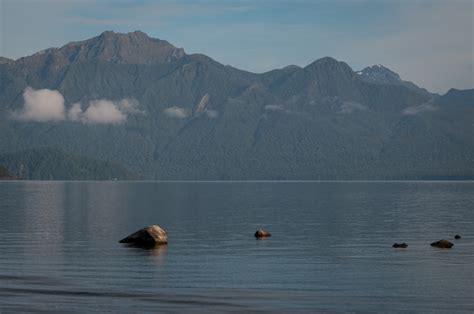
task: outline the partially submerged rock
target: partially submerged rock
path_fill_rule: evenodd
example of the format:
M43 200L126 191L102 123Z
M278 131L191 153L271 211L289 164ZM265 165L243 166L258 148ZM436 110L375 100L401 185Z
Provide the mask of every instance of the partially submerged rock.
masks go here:
M255 237L258 238L266 238L271 236L271 233L267 232L268 231L262 230L260 229L255 232Z
M461 236L456 234L454 238L457 239L461 239Z
M409 246L405 243L395 243L391 246L394 248L406 248Z
M431 246L441 248L450 248L455 245L454 244L447 240L444 239L431 243Z
M121 240L118 242L138 246L147 246L162 245L167 244L167 232L158 225L150 225L150 226L143 228Z

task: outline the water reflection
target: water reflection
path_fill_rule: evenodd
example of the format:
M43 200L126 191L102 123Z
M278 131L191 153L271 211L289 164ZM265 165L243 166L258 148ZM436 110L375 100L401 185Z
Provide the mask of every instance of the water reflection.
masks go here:
M23 194L23 207L25 224L22 236L27 237L36 245L25 247L25 249L30 249L35 255L47 255L59 257L62 255L64 242L64 199L65 195L64 190L64 184L61 182L49 182L45 184L30 184L24 183L28 185L27 193Z
M159 245L139 246L131 244L121 244L127 251L135 256L148 256L152 258L153 262L157 265L162 264L165 260L168 250L168 245Z
M134 311L153 312L165 301L157 300L155 304L135 297L144 291L150 295L186 293L192 289L200 290L211 305L218 297L213 291L231 291L232 300L244 305L251 312L264 303L264 311L320 308L322 312L355 310L380 312L392 308L414 312L444 309L472 310L474 245L473 211L474 203L473 184L417 183L177 183L142 182L13 182L0 184L0 293L9 297L0 298L0 311L4 302L10 302L12 309L24 309L37 304L50 302L60 310L81 309L85 312L108 310L114 305ZM117 242L132 232L151 224L161 225L169 234L169 244L146 249L126 246ZM429 243L444 237L452 238L457 232L463 236L450 251L430 247ZM49 294L42 293L36 276L59 283ZM272 237L262 241L254 238L254 231L261 228L272 232ZM408 248L402 251L390 247L395 242L407 242ZM90 291L106 293L90 302ZM294 298L298 290L309 303ZM265 304L263 294L269 296Z
M166 245L158 245L153 248L146 250L149 254L150 256L153 260L155 264L156 265L160 265L164 264L165 260L166 260L166 256L168 252L168 246Z

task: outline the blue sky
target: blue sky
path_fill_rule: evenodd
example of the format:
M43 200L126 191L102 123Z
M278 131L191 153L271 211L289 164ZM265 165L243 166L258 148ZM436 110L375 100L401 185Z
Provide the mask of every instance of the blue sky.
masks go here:
M356 70L372 64L382 64L399 73L402 77L435 92L443 93L450 88L474 88L474 41L473 12L474 0L403 0L395 1L383 0L257 1L168 1L44 0L0 0L0 55L15 59L49 47L58 47L68 42L86 39L97 35L106 30L121 32L140 30L146 32L149 36L167 40L176 46L184 48L187 53L203 53L223 63L254 72L261 72L291 64L303 66L321 57L330 56L347 63Z

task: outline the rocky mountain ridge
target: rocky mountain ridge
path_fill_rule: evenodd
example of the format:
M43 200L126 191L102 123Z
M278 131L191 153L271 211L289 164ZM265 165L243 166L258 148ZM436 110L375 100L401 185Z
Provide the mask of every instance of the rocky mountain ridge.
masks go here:
M0 128L4 131L0 138L0 150L13 154L23 148L53 148L71 155L79 155L122 165L142 179L341 179L462 178L474 176L473 160L474 144L472 91L451 91L442 96L430 93L412 83L403 81L396 73L384 67L367 68L360 72L353 71L347 64L328 57L319 59L304 67L292 66L257 74L226 66L202 54L187 54L165 41L151 38L141 32L125 34L106 32L89 40L72 43L13 61L0 63ZM27 87L33 90L47 89L63 97L65 117L62 121L39 122L13 119L11 113L25 110L24 92ZM111 123L88 119L104 108L114 109L121 119ZM73 120L67 117L74 106L81 118ZM6 165L15 170L16 165Z

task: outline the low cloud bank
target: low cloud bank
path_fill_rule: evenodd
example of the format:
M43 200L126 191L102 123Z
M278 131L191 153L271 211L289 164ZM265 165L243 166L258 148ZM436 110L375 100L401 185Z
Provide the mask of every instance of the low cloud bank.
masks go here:
M284 111L284 108L282 106L278 105L274 105L270 104L272 105L266 105L264 108L264 110L273 111Z
M272 112L278 112L288 114L292 114L297 113L290 110L286 109L282 106L281 105L269 104L271 105L266 105L264 108L264 110Z
M210 118L217 118L219 115L218 111L214 110L206 109L205 111L206 115Z
M355 111L359 111L368 109L367 108L367 107L359 103L352 101L345 101L341 106L339 113L344 114L349 114L354 112Z
M180 119L185 119L191 116L192 114L191 110L176 106L172 106L167 108L163 110L163 113L167 116L171 118ZM219 112L215 110L208 109L204 109L201 111L197 111L195 114L197 115L204 114L213 119L217 118L219 116Z
M18 120L43 122L54 121L60 121L65 119L65 109L63 96L57 91L47 89L35 90L27 86L23 94L24 102L23 108L21 110L13 112L12 116Z
M165 115L169 116L168 117L180 119L184 119L190 116L190 112L187 109L176 106L172 106L172 107L167 108L163 111Z
M124 123L127 119L127 114L132 114L141 113L141 111L137 108L138 104L135 100L125 99L116 102L104 99L100 100L96 100L89 102L87 109L83 111L80 104L78 103L73 104L71 108L68 112L68 120L91 124L117 124Z
M431 100L427 102L418 106L414 106L406 108L402 111L402 114L405 115L415 115L424 112L431 111L435 111L436 109L437 108L433 105L433 101Z
M46 89L37 90L27 87L24 92L23 97L25 102L22 109L12 112L12 117L19 120L26 121L44 122L69 120L67 121L78 122L88 124L120 124L125 122L130 114L144 113L138 107L138 101L131 99L123 99L118 101L114 101L105 99L90 101L83 112L83 110L80 103L74 103L67 112L64 102L64 98L59 91Z

